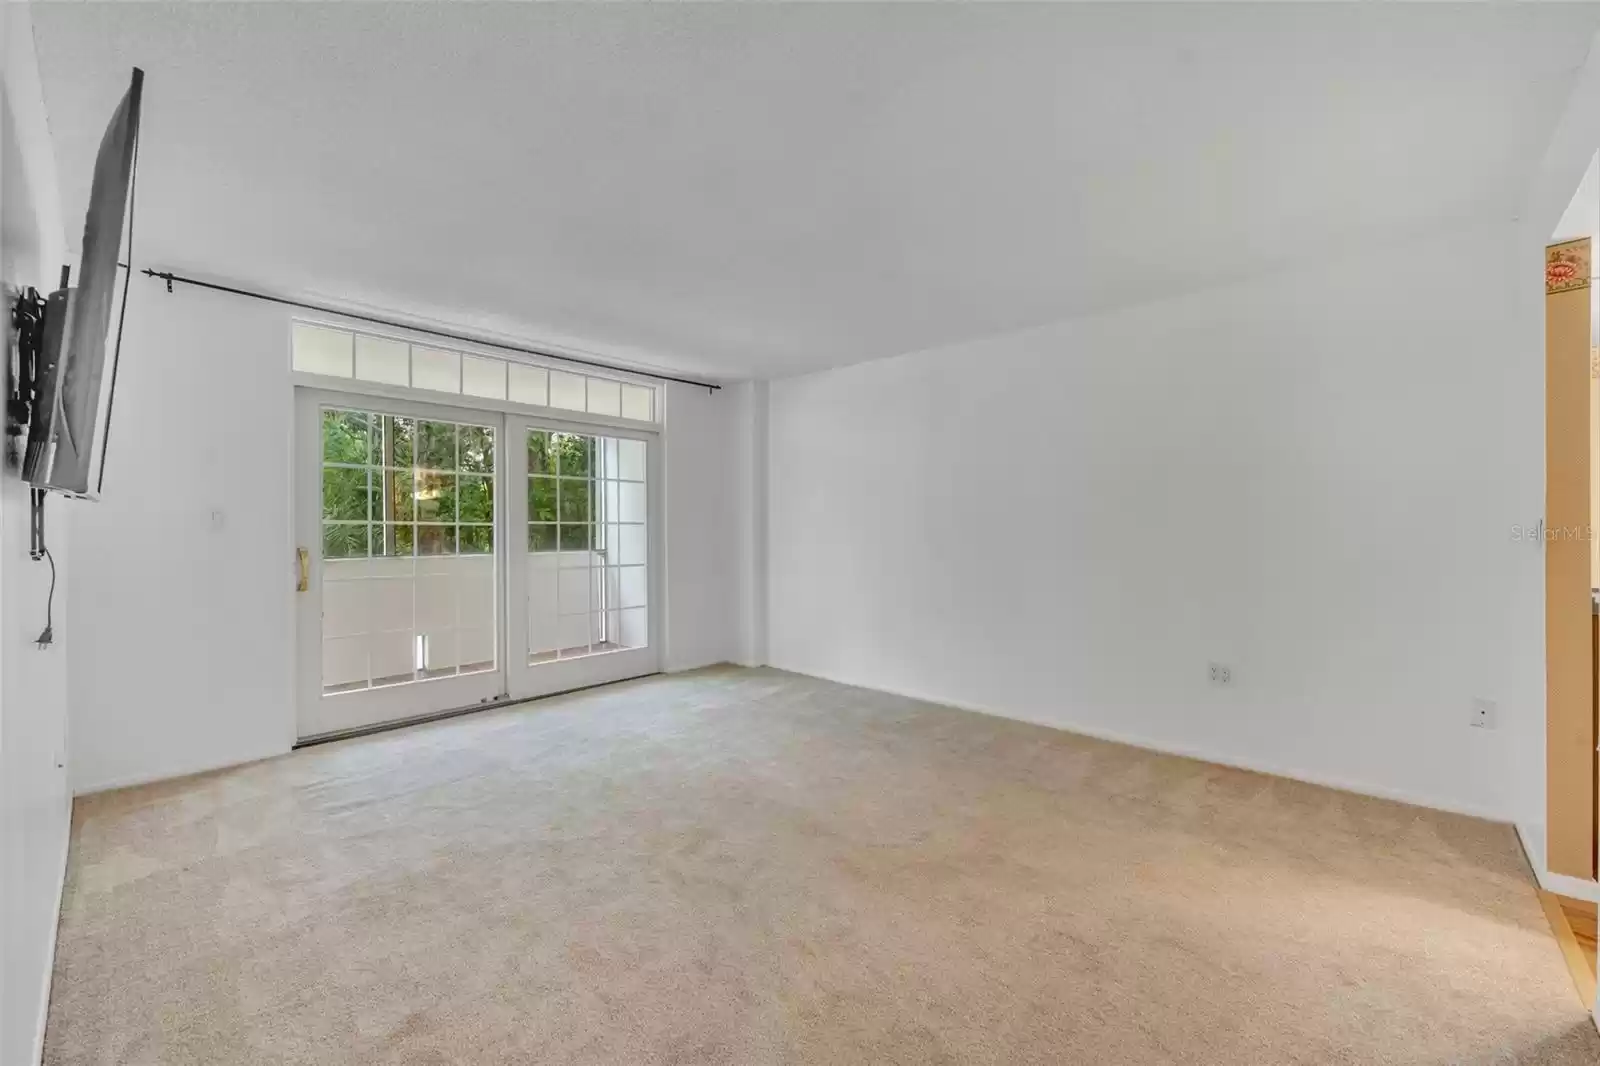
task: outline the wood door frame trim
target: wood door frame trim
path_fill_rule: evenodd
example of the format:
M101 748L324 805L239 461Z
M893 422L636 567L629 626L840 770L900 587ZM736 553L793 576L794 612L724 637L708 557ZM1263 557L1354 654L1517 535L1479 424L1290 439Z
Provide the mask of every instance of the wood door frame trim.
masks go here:
M1538 888L1537 893L1542 908L1565 961L1581 1003L1588 1009L1593 1010L1596 1003L1597 984L1595 974L1582 947L1578 942L1562 904L1562 897Z
M1595 858L1597 809L1595 771L1595 647L1591 563L1591 353L1590 276L1592 272L1591 242L1588 237L1547 246L1545 262L1546 462L1545 528L1541 531L1545 563L1546 720L1546 862L1549 872L1592 881L1596 877Z

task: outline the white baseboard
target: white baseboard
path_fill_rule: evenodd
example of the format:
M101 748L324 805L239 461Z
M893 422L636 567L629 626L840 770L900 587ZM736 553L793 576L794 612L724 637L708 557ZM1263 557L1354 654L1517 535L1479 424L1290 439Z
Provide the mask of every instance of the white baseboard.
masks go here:
M61 857L55 895L55 905L51 929L51 933L42 980L42 988L31 1062L32 1066L42 1066L53 981L53 977L70 848L72 817L72 799L69 795L67 803L67 823L62 845Z
M1503 823L1510 821L1503 812L1342 777L1307 771L1262 760L1242 759L1232 753L1186 744L1176 744L1142 735L1073 722L1062 722L958 701L938 695L885 687L829 674L803 670L791 671L813 677L976 713L1022 721L1084 736L1153 751L1293 780L1366 796Z
M1518 823L1515 828L1526 858L1540 887L1546 891L1571 898L1592 901L1600 903L1600 882L1550 872L1546 866L1542 828Z
M1545 871L1539 879L1541 887L1550 892L1571 898L1591 901L1600 904L1600 883L1560 874Z
M178 779L241 766L289 754L292 748L283 748L228 756L219 761L208 760L188 762L154 771L143 771L128 775L115 775L100 779L73 783L72 794L76 797L83 797L99 793Z
M1539 826L1517 822L1514 828L1528 863L1543 888L1543 876L1545 872L1544 851L1544 828Z

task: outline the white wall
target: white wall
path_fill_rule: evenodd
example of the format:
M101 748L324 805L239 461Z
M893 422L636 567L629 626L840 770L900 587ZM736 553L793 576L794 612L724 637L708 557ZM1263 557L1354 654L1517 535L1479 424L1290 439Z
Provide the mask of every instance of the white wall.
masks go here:
M1550 244L1586 237L1595 238L1600 232L1600 154L1591 158L1588 166L1564 212L1550 235Z
M168 295L159 283L137 277L132 290L103 501L74 515L76 655L70 692L73 786L80 793L283 753L293 741L293 594L289 500L292 405L287 363L289 311L269 304L182 287ZM738 405L730 394L673 387L666 397L667 609L670 627L664 661L671 670L737 657L732 453L728 449ZM214 527L212 511L223 512L221 529Z
M185 773L282 752L293 740L289 473L292 405L287 379L287 315L271 305L182 289L168 296L156 282L136 277L130 292L120 376L108 451L103 500L75 511L70 535L78 565L68 602L76 623L75 662L69 687L72 783L77 792ZM221 529L213 526L212 510L222 511Z
M988 340L772 383L770 418L770 657L776 666L1443 807L1509 818L1513 794L1506 728L1543 717L1543 682L1518 664L1541 638L1542 557L1509 533L1542 514L1542 352L1516 333L1516 230L1509 224L1446 234L1259 280ZM1499 701L1501 729L1469 729L1468 706L1476 695ZM1208 661L1232 665L1232 688L1208 685Z
M9 466L0 473L0 1064L38 1062L68 835L70 804L66 775L66 656L74 635L64 602L68 571L64 511L73 505L55 497L47 506L47 536L59 573L54 613L56 644L45 652L32 644L44 625L50 576L47 564L30 560L28 491ZM52 287L65 253L56 172L34 57L28 5L8 4L0 9L0 43L4 54L3 107L0 111L0 274L6 291L0 338L10 351L9 303L18 286Z
M738 456L744 445L740 433L749 391L746 387L726 388L714 395L701 388L670 383L665 388L665 546L667 583L665 669L675 671L741 658L741 503Z
M767 553L769 544L767 483L769 430L768 423L770 383L766 381L741 383L741 428L737 447L738 507L741 523L739 591L742 598L740 663L749 666L765 665L767 661L768 585Z

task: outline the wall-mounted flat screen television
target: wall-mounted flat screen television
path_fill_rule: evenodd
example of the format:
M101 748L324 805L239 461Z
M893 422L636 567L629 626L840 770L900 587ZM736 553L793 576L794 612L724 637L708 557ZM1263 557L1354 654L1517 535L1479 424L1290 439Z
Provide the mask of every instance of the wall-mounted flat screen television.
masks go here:
M97 155L84 226L81 256L75 286L60 289L47 299L37 371L36 392L23 461L22 477L37 488L80 496L96 495L100 489L114 388L117 345L109 345L124 225L128 218L140 114L143 72L135 67L128 88L105 130ZM114 352L109 376L106 364L108 345Z

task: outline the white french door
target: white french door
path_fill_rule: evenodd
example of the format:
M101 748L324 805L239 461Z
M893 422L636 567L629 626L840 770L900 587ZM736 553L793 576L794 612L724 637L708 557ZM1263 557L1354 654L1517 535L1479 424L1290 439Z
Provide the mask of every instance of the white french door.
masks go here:
M654 673L659 669L658 640L652 641L658 570L653 559L652 485L657 456L655 435L507 415L506 422L507 534L509 605L506 659L510 696L530 697Z
M504 568L498 549L502 416L416 402L297 390L296 524L302 571L297 617L299 678L297 733L302 739L430 714L494 699L504 692L499 598Z
M449 406L299 388L295 458L296 528L302 572L298 611L297 733L302 740L459 709L503 698L524 698L652 673L660 667L652 636L657 601L652 482L657 461L656 435Z

